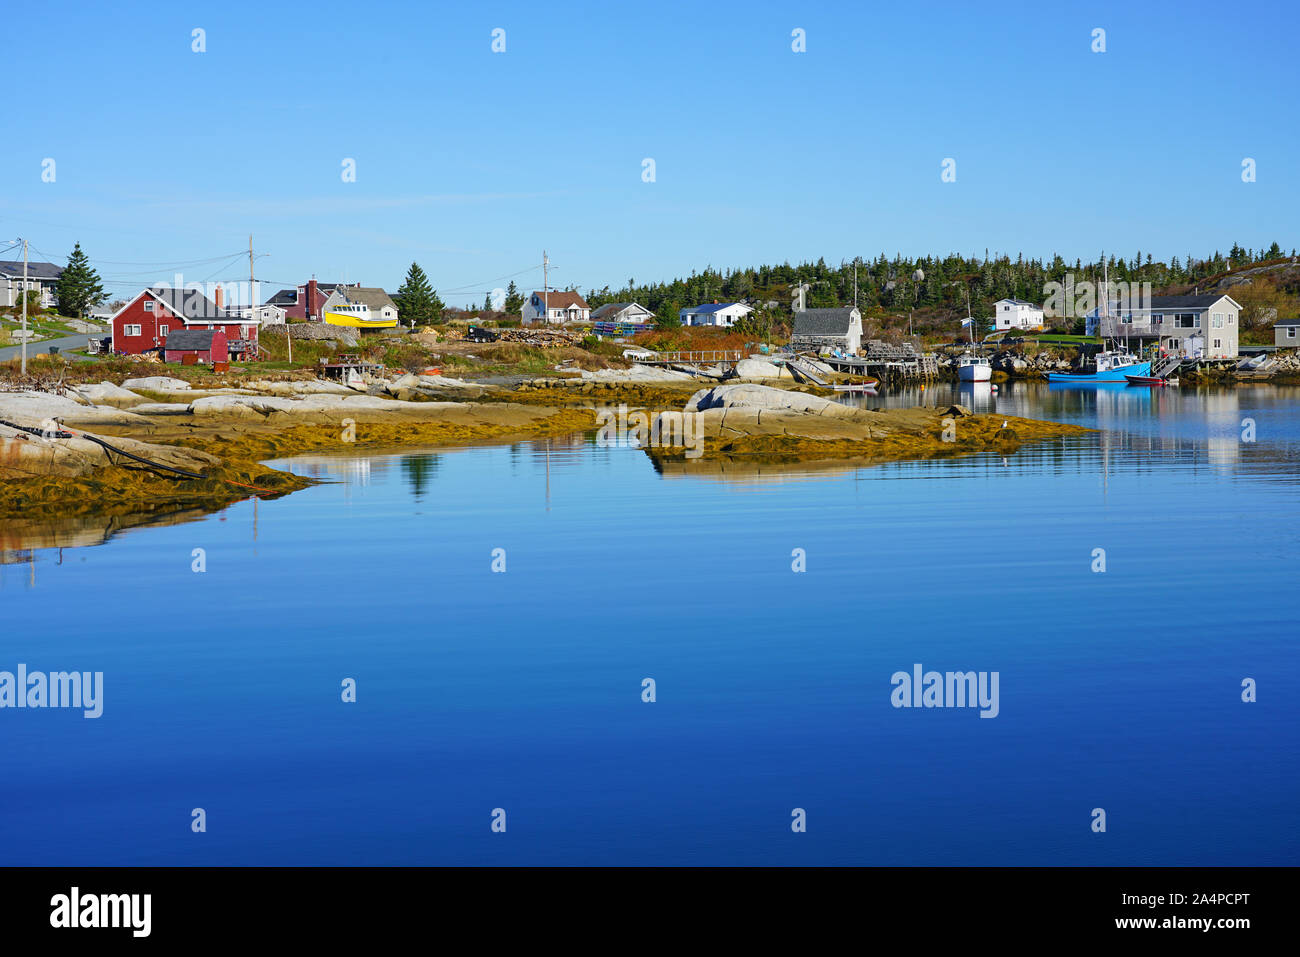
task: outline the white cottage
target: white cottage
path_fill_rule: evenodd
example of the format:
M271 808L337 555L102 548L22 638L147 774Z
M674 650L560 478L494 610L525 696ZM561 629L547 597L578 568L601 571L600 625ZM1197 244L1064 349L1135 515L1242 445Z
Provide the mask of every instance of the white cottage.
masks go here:
M994 331L1001 331L1013 329L1034 330L1043 328L1045 321L1043 308L1027 301L1012 298L997 301L994 305Z
M687 326L702 326L706 325L728 327L734 325L737 320L753 313L753 308L741 302L721 303L716 302L683 309L679 313L681 324Z

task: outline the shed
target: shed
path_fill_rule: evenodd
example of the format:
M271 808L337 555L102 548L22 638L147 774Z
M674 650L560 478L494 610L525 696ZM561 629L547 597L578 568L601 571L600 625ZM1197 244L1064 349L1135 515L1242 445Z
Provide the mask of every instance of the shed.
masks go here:
M808 309L795 313L791 347L797 351L804 350L819 351L837 348L851 355L855 355L861 347L862 332L861 315L856 307L830 308Z
M225 362L229 361L228 341L225 332L219 329L214 330L194 329L177 329L168 334L163 346L165 361L185 364Z

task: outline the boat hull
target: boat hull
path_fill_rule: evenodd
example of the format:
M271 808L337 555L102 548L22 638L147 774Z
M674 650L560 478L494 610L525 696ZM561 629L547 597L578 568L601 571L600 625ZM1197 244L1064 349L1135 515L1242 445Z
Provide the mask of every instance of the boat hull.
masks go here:
M1110 383L1126 384L1132 376L1145 377L1150 377L1151 362L1142 362L1099 373L1084 374L1072 373L1047 373L1048 383L1084 385L1089 384Z
M991 365L969 365L959 366L958 371L958 377L960 381L971 382L987 382L991 380Z

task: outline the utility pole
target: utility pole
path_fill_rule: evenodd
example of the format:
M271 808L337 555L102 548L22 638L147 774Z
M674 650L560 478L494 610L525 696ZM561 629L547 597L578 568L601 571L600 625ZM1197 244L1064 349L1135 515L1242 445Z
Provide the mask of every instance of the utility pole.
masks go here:
M548 274L549 259L544 249L543 256L544 280L544 309L543 324L549 324L550 320L549 313L549 297Z
M21 372L25 376L27 369L27 301L28 273L28 241L23 239L23 274L21 312L22 318L21 322L22 336L21 361Z

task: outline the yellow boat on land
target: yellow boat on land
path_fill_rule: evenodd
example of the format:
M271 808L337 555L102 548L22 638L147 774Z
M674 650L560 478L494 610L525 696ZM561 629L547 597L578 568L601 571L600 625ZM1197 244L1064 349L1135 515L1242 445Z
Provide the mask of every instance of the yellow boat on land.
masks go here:
M325 323L333 325L355 328L393 328L397 326L397 319L373 318L369 308L365 303L347 303L328 307L322 317Z

